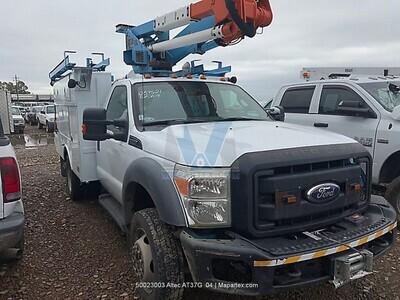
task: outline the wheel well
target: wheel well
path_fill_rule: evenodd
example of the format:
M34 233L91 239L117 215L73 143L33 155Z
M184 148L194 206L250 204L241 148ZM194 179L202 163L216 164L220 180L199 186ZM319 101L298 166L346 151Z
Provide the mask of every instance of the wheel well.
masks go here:
M382 183L389 183L397 177L400 176L400 169L399 164L400 166L400 151L398 151L391 155L384 163L380 172L379 182Z
M141 210L148 208L155 208L155 205L150 195L146 189L141 185L137 183L132 183L127 186L125 196L125 200L124 207L125 205L125 210L126 224L130 224L133 214Z
M63 156L64 161L66 161L68 157L68 152L66 148L67 147L64 147Z

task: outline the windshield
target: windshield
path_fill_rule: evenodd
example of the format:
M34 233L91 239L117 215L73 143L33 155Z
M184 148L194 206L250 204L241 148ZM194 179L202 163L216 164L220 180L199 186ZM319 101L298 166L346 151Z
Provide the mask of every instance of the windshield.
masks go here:
M208 122L230 120L271 120L268 115L258 103L242 89L237 86L229 84L202 82L188 82L176 81L174 82L159 82L136 84L134 87L134 95L139 113L138 118L142 123L143 126L150 125L163 124L167 125L174 122L188 123L195 122Z
M19 109L15 107L12 107L11 109L12 115L20 115L21 114Z
M54 106L48 106L47 108L46 106L47 114L54 113L55 111L55 110Z
M400 104L400 81L390 81L388 82L380 82L362 83L358 84L363 88L377 100L387 111L392 112L394 108Z

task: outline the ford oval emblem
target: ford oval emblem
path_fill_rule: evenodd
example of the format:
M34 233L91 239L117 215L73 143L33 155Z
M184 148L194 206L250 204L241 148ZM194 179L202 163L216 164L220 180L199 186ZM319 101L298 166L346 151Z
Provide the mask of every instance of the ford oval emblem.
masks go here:
M325 203L332 201L338 197L340 193L340 188L337 184L331 183L324 183L326 184L321 184L313 187L309 190L308 190L306 194L309 201L316 204Z

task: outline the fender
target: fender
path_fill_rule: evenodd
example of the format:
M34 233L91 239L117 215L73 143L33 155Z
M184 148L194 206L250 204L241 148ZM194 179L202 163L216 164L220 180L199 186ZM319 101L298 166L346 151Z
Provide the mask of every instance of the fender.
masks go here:
M128 201L125 201L126 197L127 189L130 183L137 183L143 186L147 191L151 197L154 203L160 218L163 222L176 226L187 226L183 208L174 185L171 179L162 166L157 162L149 158L140 158L136 160L128 167L124 177L123 186L123 194L124 196L123 207L127 221L130 222L129 215Z

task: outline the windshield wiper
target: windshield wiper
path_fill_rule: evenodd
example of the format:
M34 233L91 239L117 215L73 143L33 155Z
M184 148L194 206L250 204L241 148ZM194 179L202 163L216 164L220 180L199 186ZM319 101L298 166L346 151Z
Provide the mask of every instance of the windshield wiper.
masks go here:
M189 118L187 119L180 119L164 120L148 122L143 123L143 126L152 126L163 125L167 126L183 124L198 123L207 122L211 121L209 119Z
M219 122L228 121L267 121L264 119L249 118L245 117L236 117L222 118L221 116L221 118L210 120L213 121Z

